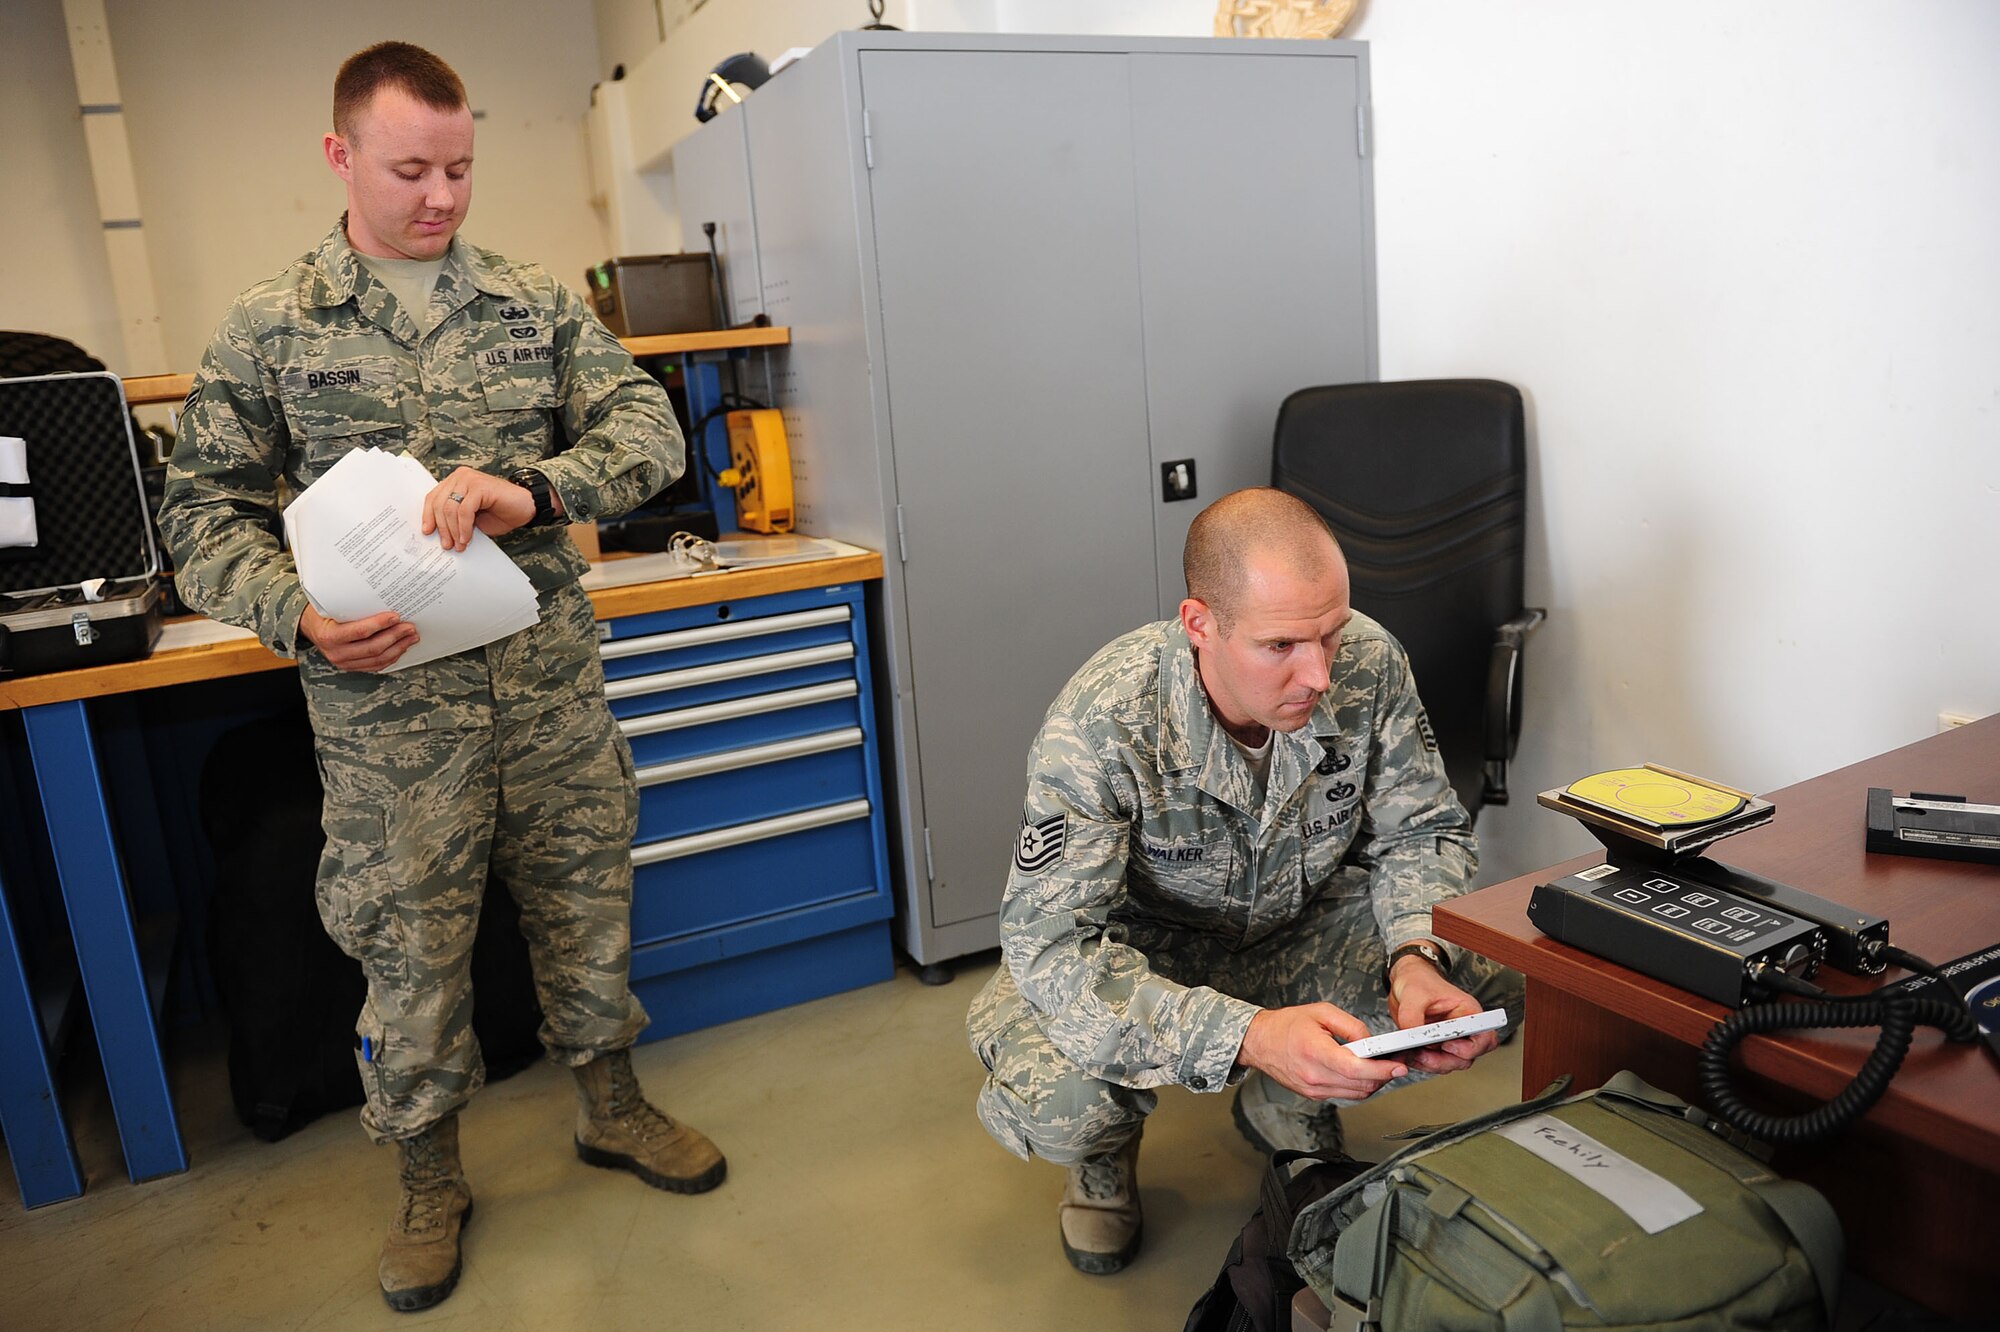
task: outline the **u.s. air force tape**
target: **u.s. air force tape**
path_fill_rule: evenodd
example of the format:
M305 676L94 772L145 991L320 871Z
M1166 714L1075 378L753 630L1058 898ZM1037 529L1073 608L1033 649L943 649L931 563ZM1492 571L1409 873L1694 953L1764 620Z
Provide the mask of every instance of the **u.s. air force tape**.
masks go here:
M1065 842L1066 813L1058 813L1036 822L1028 822L1025 817L1017 845L1014 867L1020 874L1035 875L1060 860Z

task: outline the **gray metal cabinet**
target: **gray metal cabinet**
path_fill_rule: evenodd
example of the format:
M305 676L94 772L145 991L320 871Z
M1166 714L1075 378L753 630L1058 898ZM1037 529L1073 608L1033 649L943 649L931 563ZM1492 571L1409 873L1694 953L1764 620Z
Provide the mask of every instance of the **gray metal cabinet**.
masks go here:
M1048 702L1086 657L1122 631L1173 612L1183 594L1178 559L1188 523L1209 498L1268 480L1271 431L1279 401L1296 387L1374 377L1373 242L1365 130L1367 63L1361 44L848 33L831 40L675 149L677 196L688 249L706 247L702 221L728 219L724 260L739 311L746 309L740 274L756 274L763 311L794 334L766 368L793 447L801 529L883 549L881 713L890 720L891 857L897 863L900 941L919 962L939 963L997 943L997 909L1019 821L1026 753ZM1163 499L1162 468L1191 460L1199 489L1193 502Z
M679 143L673 152L673 176L678 196L699 202L700 216L682 237L685 253L707 253L709 240L702 223L714 224L716 252L732 256L725 278L728 323L747 323L764 309L754 236L744 116L732 116Z

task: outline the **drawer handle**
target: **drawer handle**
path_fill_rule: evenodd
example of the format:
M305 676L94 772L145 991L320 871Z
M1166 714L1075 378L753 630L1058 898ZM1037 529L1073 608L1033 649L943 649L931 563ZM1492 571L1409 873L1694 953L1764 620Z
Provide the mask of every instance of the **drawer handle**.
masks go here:
M632 850L631 861L635 867L763 840L867 817L873 812L870 802L864 798L751 823L736 825L636 847Z
M858 681L847 679L812 686L685 708L619 721L619 729L627 738L779 711L858 696Z
M855 651L851 641L746 658L606 682L606 698L615 700L675 690L820 664L854 659Z
M863 743L864 735L859 727L827 732L650 766L637 770L638 785L642 787L679 781L858 746Z
M677 649L782 632L800 628L848 622L851 618L850 607L841 605L774 616L739 620L728 623L600 643L601 657L610 659L671 649Z

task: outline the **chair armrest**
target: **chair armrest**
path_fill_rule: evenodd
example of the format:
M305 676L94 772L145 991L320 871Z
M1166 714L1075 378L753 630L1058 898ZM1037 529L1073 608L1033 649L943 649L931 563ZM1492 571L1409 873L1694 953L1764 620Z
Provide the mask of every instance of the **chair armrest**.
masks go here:
M1496 643L1509 644L1517 650L1523 646L1527 637L1547 619L1547 611L1539 608L1524 608L1518 615L1495 628Z
M1520 732L1523 688L1521 661L1527 637L1548 618L1545 609L1527 608L1496 628L1490 657L1486 696L1485 777L1484 804L1507 804L1506 768L1516 752Z

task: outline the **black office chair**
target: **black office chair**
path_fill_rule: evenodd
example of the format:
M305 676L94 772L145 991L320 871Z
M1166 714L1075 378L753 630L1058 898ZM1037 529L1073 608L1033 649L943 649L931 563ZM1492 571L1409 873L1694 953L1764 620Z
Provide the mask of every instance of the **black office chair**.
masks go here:
M1274 434L1273 485L1308 502L1328 520L1343 546L1352 576L1352 603L1394 633L1407 650L1451 783L1470 815L1508 800L1507 766L1516 751L1521 723L1523 645L1546 611L1523 607L1523 552L1525 521L1525 437L1521 396L1513 386L1491 380L1434 380L1313 387L1295 392L1282 404Z

